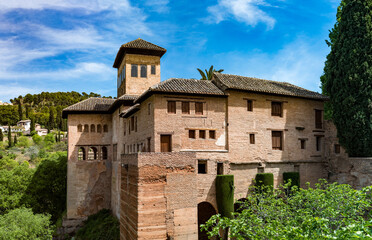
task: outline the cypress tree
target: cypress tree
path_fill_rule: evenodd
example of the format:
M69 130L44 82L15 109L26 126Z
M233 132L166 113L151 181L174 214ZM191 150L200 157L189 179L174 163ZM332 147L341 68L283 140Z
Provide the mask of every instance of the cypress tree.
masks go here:
M340 144L346 149L350 156L361 157L372 156L372 50L372 1L358 0L348 1L348 2L342 9L335 36L332 45L330 54L328 55L324 74L326 81L323 83L325 90L329 95L333 113L332 117L338 131L338 136Z
M14 145L17 144L17 135L14 135Z
M0 129L0 141L2 142L4 137L3 134L2 129Z
M20 122L23 118L23 113L21 100L19 99L18 104L18 108L19 120Z
M13 143L12 145L11 131L11 128L9 123L8 126L8 146L9 148L12 147Z
M48 123L49 130L51 130L55 127L54 120L54 113L52 108L50 108L49 111L49 125Z
M30 128L30 132L35 131L35 119L33 116L31 119Z

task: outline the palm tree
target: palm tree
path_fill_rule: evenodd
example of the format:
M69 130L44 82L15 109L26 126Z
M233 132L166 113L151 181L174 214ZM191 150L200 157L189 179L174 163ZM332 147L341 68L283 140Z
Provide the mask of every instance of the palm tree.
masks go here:
M223 69L217 70L213 68L213 65L212 65L209 70L208 72L206 68L205 70L205 74L201 69L197 68L197 69L202 77L201 80L212 80L213 74L213 72L218 72L220 73L224 71Z

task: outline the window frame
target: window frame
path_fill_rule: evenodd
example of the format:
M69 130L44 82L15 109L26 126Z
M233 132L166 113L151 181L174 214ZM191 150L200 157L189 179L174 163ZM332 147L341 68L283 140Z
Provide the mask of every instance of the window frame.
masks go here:
M283 102L277 101L271 101L271 116L274 116L283 117ZM277 110L275 106L276 104L278 108L279 106L279 110L277 113L276 110Z
M204 109L203 102L195 102L195 115L203 115Z
M138 64L131 64L131 77L138 77Z
M250 144L255 144L255 134L254 133L251 133L249 134Z
M247 111L252 112L253 110L253 100L247 99Z
M192 129L189 129L188 133L189 139L196 139L196 130Z
M182 114L190 114L190 102L186 101L182 101L181 106L182 104Z
M206 139L206 130L199 130L199 138L202 139Z
M167 101L167 113L170 114L176 114L177 110L176 111L177 106L176 105L176 101Z
M156 65L151 65L151 75L156 75Z
M147 65L141 64L140 67L140 77L143 78L147 78Z
M283 149L283 131L272 131L272 150L278 150L282 151ZM279 138L279 146L276 146L276 143L275 145L274 140L275 138ZM277 134L280 136L273 136Z

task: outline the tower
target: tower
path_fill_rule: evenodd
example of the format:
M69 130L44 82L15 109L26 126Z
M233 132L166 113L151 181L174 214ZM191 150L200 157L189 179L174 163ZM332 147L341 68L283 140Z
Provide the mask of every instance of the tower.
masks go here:
M117 69L117 98L125 94L132 95L139 95L145 91L150 87L160 82L160 58L166 53L166 49L146 41L139 38L135 40L122 45L117 54L113 67Z

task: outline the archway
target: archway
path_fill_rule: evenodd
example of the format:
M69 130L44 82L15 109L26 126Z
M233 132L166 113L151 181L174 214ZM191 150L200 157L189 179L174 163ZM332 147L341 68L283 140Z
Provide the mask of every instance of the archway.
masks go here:
M96 160L97 158L97 152L98 152L96 147L90 147L88 153L88 160Z
M201 240L208 240L208 236L206 231L201 231L200 226L201 224L205 224L205 222L209 220L213 215L217 214L217 213L214 207L208 202L202 202L198 204L198 230L199 228L198 235L198 239Z

